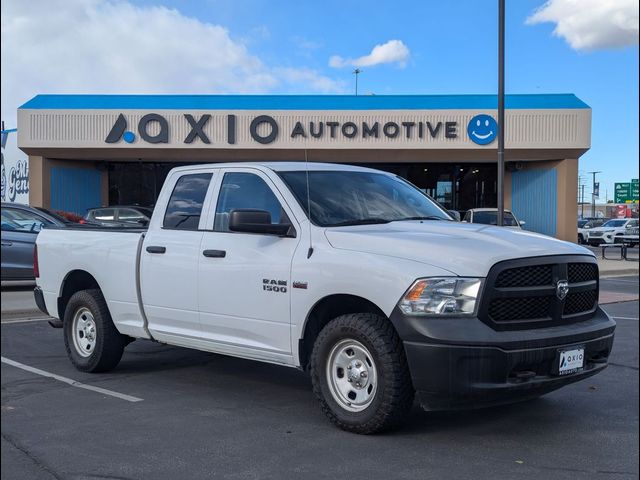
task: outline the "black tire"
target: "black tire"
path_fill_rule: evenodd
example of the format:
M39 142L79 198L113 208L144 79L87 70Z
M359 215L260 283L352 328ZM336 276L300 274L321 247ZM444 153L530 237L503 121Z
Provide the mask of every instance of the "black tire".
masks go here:
M582 234L579 234L578 237L578 242L579 244L583 244L585 243L584 238Z
M96 373L109 371L117 366L122 356L124 348L127 343L128 337L119 333L113 323L105 300L100 290L96 289L77 291L70 299L65 310L63 326L65 346L69 358L75 367L80 371ZM88 356L84 356L79 353L73 338L73 323L75 315L82 309L88 310L92 316L95 324L95 340L92 352Z
M365 313L358 313L340 316L328 323L320 332L314 344L310 360L310 372L314 391L323 411L333 424L344 430L360 434L370 434L388 430L401 424L412 407L414 396L414 391L404 350L402 343L391 323L387 319L375 314ZM377 371L377 383L372 402L361 411L353 412L340 405L333 396L327 375L327 363L333 348L345 339L354 340L365 346L371 354Z

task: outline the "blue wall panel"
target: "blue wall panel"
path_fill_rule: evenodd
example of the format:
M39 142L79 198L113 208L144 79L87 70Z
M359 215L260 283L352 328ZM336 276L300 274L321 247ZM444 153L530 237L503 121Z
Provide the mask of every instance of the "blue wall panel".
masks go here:
M51 187L51 209L72 212L83 216L89 208L101 206L101 173L97 170L82 168L60 168L56 167L51 169L50 185Z
M556 235L557 201L557 171L553 169L543 169L516 171L512 173L512 210L518 219L525 220L526 224L524 229L552 236Z

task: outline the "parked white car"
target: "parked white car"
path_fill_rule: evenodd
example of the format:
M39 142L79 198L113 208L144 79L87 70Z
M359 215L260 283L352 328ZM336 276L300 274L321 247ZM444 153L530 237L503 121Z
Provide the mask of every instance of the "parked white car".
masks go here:
M497 225L498 211L496 208L477 208L468 210L463 218L462 222L490 225ZM525 222L526 221L519 221L511 211L505 209L503 220L503 226L508 228L521 229Z
M596 246L604 244L624 243L635 243L630 239L637 238L638 227L639 223L638 219L611 219L605 223L600 227L594 228L589 231L588 241L589 245Z
M74 366L84 372L109 371L117 366L128 343L138 338L292 367L309 372L314 392L326 416L341 429L364 434L391 428L405 418L417 393L424 409L437 410L496 405L533 398L603 371L612 348L616 323L598 306L598 265L593 253L582 247L531 232L458 222L424 193L396 175L361 167L283 162L268 164L212 164L174 168L166 179L148 228L45 229L38 235L36 253L36 305L60 321L67 353Z
M602 225L610 219L607 218L590 218L586 219L578 219L578 243L583 244L587 244L588 242L589 234L591 230Z

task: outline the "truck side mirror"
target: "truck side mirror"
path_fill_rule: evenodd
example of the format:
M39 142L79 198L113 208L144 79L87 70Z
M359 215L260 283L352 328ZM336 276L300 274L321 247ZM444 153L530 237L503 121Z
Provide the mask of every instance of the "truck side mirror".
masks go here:
M295 237L295 231L290 223L272 224L270 212L264 210L250 209L238 209L230 211L229 222L229 231L238 232L275 235L282 236Z

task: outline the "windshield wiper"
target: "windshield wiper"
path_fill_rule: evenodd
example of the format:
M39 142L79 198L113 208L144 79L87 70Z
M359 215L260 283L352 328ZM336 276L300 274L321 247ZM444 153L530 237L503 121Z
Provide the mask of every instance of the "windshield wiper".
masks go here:
M442 217L435 215L432 215L428 216L418 216L406 217L393 220L394 221L401 221L420 220L435 220L452 221L452 220Z
M363 219L358 219L340 222L329 225L330 227L345 226L363 225L374 224L383 224L390 223L392 220L381 218L367 218Z

